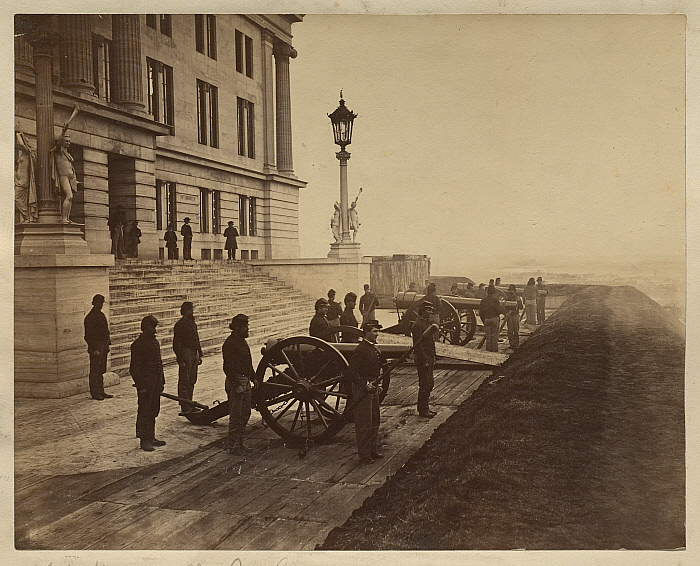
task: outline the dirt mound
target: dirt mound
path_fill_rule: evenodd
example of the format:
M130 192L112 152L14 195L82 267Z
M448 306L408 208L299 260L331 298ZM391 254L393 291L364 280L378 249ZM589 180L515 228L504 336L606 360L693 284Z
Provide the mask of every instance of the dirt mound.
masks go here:
M632 287L588 287L558 309L521 347L498 374L486 381L434 435L424 446L341 527L332 530L321 550L455 549L665 549L685 546L684 336L660 306Z

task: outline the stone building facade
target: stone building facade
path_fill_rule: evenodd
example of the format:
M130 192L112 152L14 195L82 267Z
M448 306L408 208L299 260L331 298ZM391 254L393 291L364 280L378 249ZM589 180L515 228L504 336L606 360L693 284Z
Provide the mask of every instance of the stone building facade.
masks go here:
M53 49L53 108L55 137L77 104L81 111L70 125L71 149L81 190L75 196L71 220L85 226L84 233L91 254L110 254L111 243L107 221L118 205L126 210L127 232L136 219L142 232L139 259L164 258L164 233L169 223L175 222L179 233L184 218L189 216L194 233L192 259L225 259L223 231L231 219L241 234L238 243L242 259L299 258L298 227L298 190L306 185L293 175L291 109L289 85L290 60L297 56L292 46L291 25L302 21L300 15L67 14L50 17L57 41ZM26 134L30 144L36 147L36 100L32 45L20 34L15 39L16 126Z

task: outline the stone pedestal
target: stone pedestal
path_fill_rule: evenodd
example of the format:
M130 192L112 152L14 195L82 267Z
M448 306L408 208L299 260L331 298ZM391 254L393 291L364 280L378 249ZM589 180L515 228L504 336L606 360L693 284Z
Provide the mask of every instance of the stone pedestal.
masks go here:
M109 267L114 264L113 256L104 254L91 254L83 237L81 225L45 224L29 224L16 226L15 244L14 297L15 314L14 318L15 397L58 398L88 391L89 358L84 337L83 319L91 307L92 296L99 293L108 298L102 311L109 315ZM105 377L105 386L119 382L116 374L107 373Z
M330 259L351 260L361 262L364 256L361 251L359 243L349 242L336 242L331 244L331 248L327 256Z

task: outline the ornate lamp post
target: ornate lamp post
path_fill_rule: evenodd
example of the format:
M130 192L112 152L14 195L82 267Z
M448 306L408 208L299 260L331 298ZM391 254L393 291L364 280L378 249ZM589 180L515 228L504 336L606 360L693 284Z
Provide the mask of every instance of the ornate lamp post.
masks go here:
M340 195L341 217L341 228L342 232L341 243L350 242L351 238L349 230L348 213L347 163L350 157L350 153L345 149L351 142L353 123L357 115L348 109L345 105L341 89L339 105L335 111L328 115L332 124L335 143L341 147L341 151L337 152L336 156L340 163Z

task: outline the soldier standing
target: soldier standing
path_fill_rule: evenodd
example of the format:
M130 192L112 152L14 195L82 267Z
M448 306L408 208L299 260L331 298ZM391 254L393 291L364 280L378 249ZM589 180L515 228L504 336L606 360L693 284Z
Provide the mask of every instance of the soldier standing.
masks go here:
M419 387L417 406L417 410L420 417L432 419L437 413L433 411L429 408L429 398L434 385L434 379L433 372L436 354L434 340L428 339L421 341L422 336L431 324L429 320L433 310L433 305L427 301L422 301L418 308L418 317L411 330L413 340L415 361L418 373Z
M541 325L545 319L545 307L547 291L543 281L542 277L537 277L537 298L536 302L537 316L537 324Z
M190 225L190 217L184 218L184 223L181 229L181 234L183 238L183 260L191 260L191 247L193 235L191 226Z
M138 246L140 243L140 237L142 236L142 232L138 227L138 221L134 220L132 226L129 231L128 236L128 255L133 258L138 258Z
M523 307L522 299L517 294L515 284L510 284L508 293L506 296L506 301L512 301L516 302L516 306L507 308L505 314L510 348L514 350L518 348L519 344L519 333L520 311Z
M228 259L231 260L231 259L235 260L236 251L237 247L237 242L236 238L240 235L234 225L233 221L228 221L228 226L222 235L226 238L225 247L228 253Z
M123 259L125 250L124 241L124 227L126 223L126 215L122 206L118 205L113 213L110 214L107 224L110 229L110 235L112 243L111 252L115 257L117 259Z
M165 233L164 238L166 243L166 247L168 251L168 259L178 259L177 235L175 231L175 225L171 223Z
M106 371L107 352L109 352L110 338L109 326L102 310L106 297L97 293L92 300L93 307L84 320L84 338L88 346L88 351L90 360L89 383L90 392L93 399L100 400L114 397L104 391L103 380L103 375Z
M340 325L347 326L358 328L358 322L354 314L354 310L357 300L357 295L352 292L348 292L344 298L345 309L344 310L340 317ZM348 343L354 343L359 341L355 336L343 334L341 342Z
M481 300L479 310L479 314L484 326L486 337L486 346L488 351L494 352L498 352L498 341L501 306L499 300L495 297L496 290L494 286L489 286L487 290L487 297Z
M379 305L379 301L376 296L376 295L371 292L369 284L364 284L364 293L360 299L359 308L362 317L363 323L367 321L375 320L375 310Z
M523 295L526 317L526 326L536 326L537 296L538 292L535 283L535 279L531 277L524 289Z
M363 323L362 328L364 335L349 362L346 372L347 378L351 385L354 402L354 417L357 446L361 464L371 464L376 459L384 457L378 448L377 440L380 422L379 397L377 389L373 382L381 375L382 357L376 345L377 333L381 326L376 320L369 320Z
M175 324L173 332L173 350L176 356L179 367L178 382L178 396L192 401L194 387L197 379L198 366L202 363L202 352L196 324L194 318L194 308L193 303L187 301L182 303L181 310L182 318ZM181 413L191 412L195 409L190 406L181 403Z
M222 346L223 364L223 369L226 376L225 386L229 401L229 427L228 440L230 453L236 455L245 455L252 450L244 445L245 429L251 414L251 382L254 376L251 353L246 340L249 334L248 323L249 319L246 315L238 314L231 321L229 325L231 333Z
M137 390L138 402L136 429L136 435L140 440L140 448L145 451L153 451L155 446L164 446L166 442L155 438L155 420L160 410L160 394L163 390L165 382L159 342L155 337L158 321L153 315L148 315L141 320L141 335L131 344L131 355L130 372Z
M340 317L343 311L342 306L337 302L335 300L336 293L334 289L330 289L327 294L329 307L328 312L326 317L330 326L340 326Z
M309 335L326 340L330 326L326 318L326 314L328 311L329 306L328 301L324 298L319 298L315 304L315 314L311 320L309 328Z

